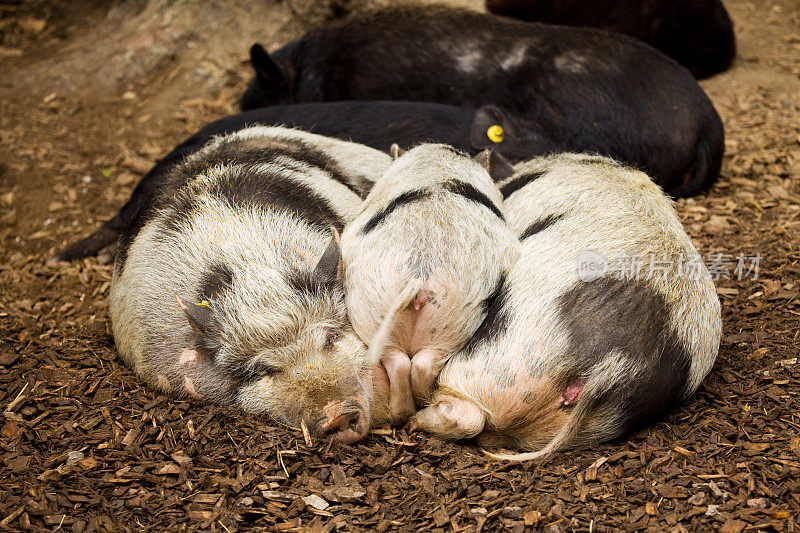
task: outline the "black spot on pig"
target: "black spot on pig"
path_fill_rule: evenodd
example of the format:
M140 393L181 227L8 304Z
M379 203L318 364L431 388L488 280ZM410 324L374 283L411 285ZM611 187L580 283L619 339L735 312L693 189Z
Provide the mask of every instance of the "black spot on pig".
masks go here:
M529 183L543 176L546 172L533 172L520 174L504 184L500 186L500 191L505 200L514 193Z
M526 228L519 238L520 240L524 240L529 237L538 233L548 228L564 218L563 213L558 215L550 215L540 220L535 221Z
M232 139L193 165L187 165L184 172L188 174L199 174L216 165L229 165L233 164L254 166L269 163L280 164L286 166L292 161L296 167L314 167L327 174L332 179L342 184L356 194L363 197L363 188L349 180L333 158L315 147L301 141L294 140L274 146L257 146L265 141L258 139Z
M274 163L272 167L260 163L256 166L244 166L240 172L227 172L224 178L216 180L207 192L236 207L265 207L292 213L313 227L327 232L332 225L341 231L344 223L326 199L319 195L310 187L286 176L286 168ZM194 210L201 207L192 191L183 186L196 176L213 168L197 162L178 169L162 185L162 192L146 203L146 208L139 210L119 243L116 260L119 270L123 270L130 244L148 221L160 212L166 213L164 223L158 227L158 236L167 239L186 230L183 226ZM214 161L214 166L238 164L236 159L219 158Z
M491 368L488 372L491 376L496 386L502 388L507 388L513 386L516 382L516 376L510 367L501 365L499 366L496 365L491 367Z
M361 234L366 234L375 229L381 223L399 206L423 199L431 195L427 189L416 189L403 193L391 201L386 208L371 217L361 230Z
M492 293L483 303L486 310L486 315L483 321L474 334L465 345L461 353L465 359L469 359L474 353L477 347L485 343L490 343L499 336L503 334L507 329L509 317L506 305L508 295L507 288L505 284L506 278L504 273L498 281Z
M467 199L482 205L489 209L493 213L502 220L506 221L500 209L487 196L472 185L468 183L457 180L449 180L443 183L443 187L450 192L462 196Z
M341 293L341 286L336 279L329 281L323 280L316 276L310 271L295 271L286 275L286 280L291 287L301 296L319 296L326 292L330 292Z
M580 282L560 297L558 303L560 320L568 335L569 347L561 363L566 371L560 376L564 386L577 379L585 381L594 368L613 357L618 358L617 365L605 392L594 398L596 409L611 413L622 431L627 431L641 424L649 423L673 407L684 397L691 363L689 353L670 326L668 308L664 297L643 282L606 277L588 283Z
M353 183L339 166L336 160L323 151L305 142L295 140L275 146L259 147L254 146L248 147L248 143L257 143L260 141L234 140L229 147L224 146L217 150L212 158L222 162L228 161L243 164L259 164L267 162L274 162L278 158L294 159L298 165L310 166L328 174L330 178L342 184L359 196L364 197L365 189L363 184ZM241 148L242 143L246 148Z
M304 164L313 166L324 172L328 173L331 178L345 186L353 192L363 198L372 185L359 184L353 183L339 166L337 162L325 152L321 151L306 143L297 143L294 145L301 149L291 155L297 159L300 159Z
M229 267L222 264L216 263L209 266L203 274L201 278L198 294L198 301L206 300L213 301L223 293L232 287L233 279L233 273Z
M457 148L446 144L441 146L442 149L449 152L461 157L467 157L467 154L463 151Z
M486 7L491 12L523 19L529 21L572 26L595 27L636 37L668 55L690 70L696 78L705 78L729 68L736 52L733 23L720 0L596 0L590 3L580 0L486 0Z
M265 168L250 168L222 180L217 180L209 192L237 207L267 207L284 210L293 213L313 226L326 230L332 226L341 231L344 224L328 201L317 193L308 185L298 182L279 173L264 173Z

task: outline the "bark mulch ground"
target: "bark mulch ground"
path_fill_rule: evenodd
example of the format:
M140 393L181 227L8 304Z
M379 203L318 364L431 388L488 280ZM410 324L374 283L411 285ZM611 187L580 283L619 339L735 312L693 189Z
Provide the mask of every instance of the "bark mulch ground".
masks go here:
M150 84L86 98L47 90L43 79L43 95L20 90L8 78L0 83L0 493L0 531L194 530L345 531L478 531L538 529L548 531L796 531L800 517L800 362L800 5L793 1L725 1L736 24L740 54L732 71L703 82L727 126L727 152L720 182L706 195L678 202L678 210L700 252L716 267L725 328L717 364L697 394L680 409L636 435L591 449L560 453L548 460L518 464L492 461L468 444L450 444L400 430L378 429L359 445L306 447L301 433L229 408L173 400L145 388L117 358L106 310L111 268L92 259L50 268L42 264L50 251L87 233L118 209L151 163L203 123L233 111L236 95L245 87L244 65L222 75L222 83L199 98L173 97L164 105L167 72ZM40 58L35 49L70 39L69 31L47 31L59 21L47 1L0 5L0 59L13 73L27 69L19 54ZM758 261L758 278L745 270Z

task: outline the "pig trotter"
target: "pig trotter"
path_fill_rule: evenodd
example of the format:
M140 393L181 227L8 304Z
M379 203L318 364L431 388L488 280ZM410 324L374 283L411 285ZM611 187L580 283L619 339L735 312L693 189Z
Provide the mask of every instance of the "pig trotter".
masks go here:
M53 265L63 261L71 261L81 258L95 255L101 250L114 243L119 235L119 228L113 227L107 223L89 236L81 240L66 247L47 259L46 264Z
M438 396L433 404L415 414L411 420L410 431L422 430L442 439L449 440L469 439L477 436L484 428L486 416L483 410L473 402L465 399L448 396Z
M414 399L418 405L426 404L430 399L433 393L434 384L444 364L444 354L434 350L428 349L422 349L413 356L411 362L411 388Z
M389 378L390 413L393 422L397 423L403 421L413 414L416 410L411 391L410 375L411 369L411 362L406 354L397 348L391 347L386 350L381 360Z

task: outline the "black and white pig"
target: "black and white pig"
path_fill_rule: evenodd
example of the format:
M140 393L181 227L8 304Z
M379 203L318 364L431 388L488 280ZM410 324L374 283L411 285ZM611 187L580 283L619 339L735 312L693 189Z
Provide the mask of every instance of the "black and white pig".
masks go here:
M486 0L487 9L496 14L516 17L527 21L574 26L595 27L632 36L645 42L673 58L692 72L696 78L704 78L726 70L730 67L736 53L735 37L732 22L721 0L593 0L589 2L582 0Z
M405 149L424 142L444 143L474 154L489 148L513 161L525 159L531 154L541 154L556 150L559 144L543 137L532 136L510 115L493 106L472 109L426 102L364 101L345 101L278 106L256 109L220 119L207 125L179 145L156 164L137 185L128 201L117 214L89 236L64 248L50 258L49 262L68 261L96 254L116 241L120 233L129 223L143 201L160 183L175 165L204 146L215 136L229 134L255 125L292 127L325 136L351 141L384 151L394 143ZM367 195L371 182L356 183L356 192L363 197Z
M449 146L438 144L423 144L401 155L397 146L393 147L394 162L374 186L358 214L346 228L340 239L347 309L356 333L369 344L371 361L381 361L388 375L390 387L390 412L394 421L403 420L416 411L415 402L423 403L430 399L436 377L449 356L458 351L478 328L486 314L487 303L502 284L506 272L517 257L519 242L505 221L500 193L487 170L492 171L492 154L487 151L473 159ZM495 170L501 173L510 168L499 166Z
M219 137L171 169L141 207L119 242L110 291L110 313L115 341L120 355L139 377L160 391L241 407L252 413L265 414L291 426L305 427L315 437L351 443L366 435L371 420L380 422L384 392L375 393L376 384L385 391L385 374L377 377L367 359L367 350L348 322L342 285L338 277L339 249L332 237L331 228L340 229L360 211L362 185L383 173L390 163L389 155L359 145L289 129L256 127Z
M551 152L568 151L600 153L644 170L672 196L690 196L711 185L718 177L724 146L723 126L710 100L685 68L650 46L627 36L595 29L545 25L509 19L453 7L407 5L362 13L347 21L329 23L269 54L257 45L250 51L256 75L240 102L243 109L275 104L349 100L416 100L470 107L493 105L515 120L523 138L517 160ZM542 141L551 146L540 152L536 148Z
M564 448L587 445L613 439L638 426L651 423L693 393L710 370L717 355L721 332L720 305L709 273L666 197L643 173L623 167L607 158L567 154L537 159L517 167L514 175L501 184L509 224L522 241L521 254L489 308L486 320L466 346L444 366L431 405L415 414L411 426L448 439L476 438L483 446L500 446L537 451L499 458L534 459Z

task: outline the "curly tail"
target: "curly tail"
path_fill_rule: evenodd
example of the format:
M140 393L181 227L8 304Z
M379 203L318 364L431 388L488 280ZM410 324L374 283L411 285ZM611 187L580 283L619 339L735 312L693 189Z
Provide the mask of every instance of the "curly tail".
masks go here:
M406 306L408 306L424 286L425 282L422 278L418 278L409 282L392 303L379 328L371 340L369 347L369 360L374 364L379 362L387 344L399 314Z

